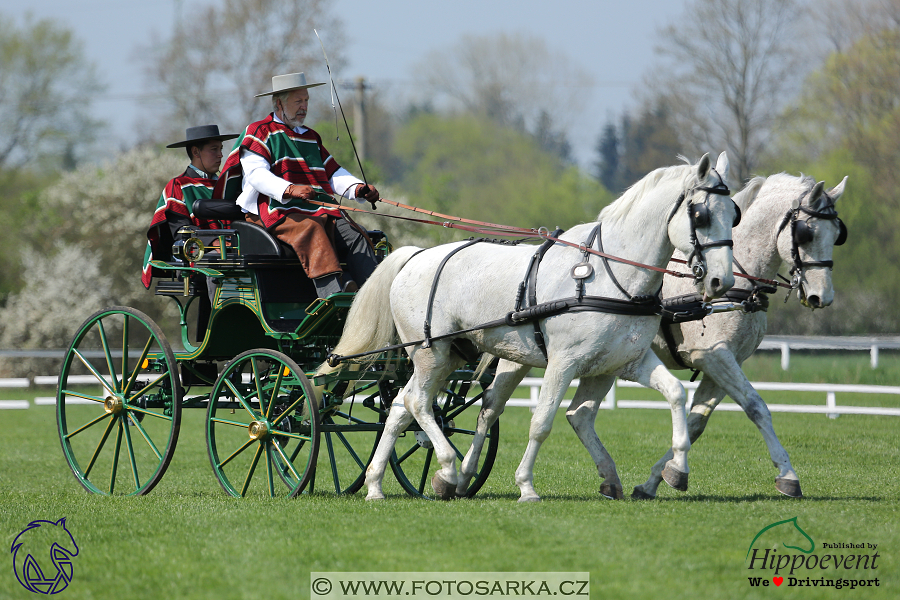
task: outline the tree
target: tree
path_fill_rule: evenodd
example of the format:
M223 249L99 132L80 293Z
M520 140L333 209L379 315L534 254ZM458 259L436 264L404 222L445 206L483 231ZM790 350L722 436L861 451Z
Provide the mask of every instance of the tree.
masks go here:
M43 169L64 164L71 167L81 150L92 141L99 123L89 116L91 102L102 89L97 79L93 64L85 59L82 44L70 30L50 19L33 20L27 15L21 27L17 27L14 20L4 16L0 20L0 135L4 142L0 150L0 169L16 168L40 161Z
M140 282L143 253L147 243L146 233L160 193L168 180L184 170L187 157L172 150L160 155L146 148L133 150L104 165L85 165L63 176L34 199L42 218L29 226L31 244L20 249L25 257L22 289L10 295L0 313L0 348L53 348L66 346L80 323L93 312L110 305L133 305L158 320L168 334L174 332L165 325L177 324L176 312L169 304L145 290Z
M649 83L671 110L673 119L688 144L684 151L699 155L703 152L727 150L733 174L739 182L750 178L787 97L804 71L799 0L695 0L688 4L684 17L661 30L657 54L663 61L661 68L654 72Z
M554 155L542 150L532 137L514 129L497 125L471 115L447 117L422 112L397 132L395 151L404 168L405 175L398 187L418 205L447 214L523 227L556 226L569 227L577 223L594 220L602 207L611 200L610 194L595 181L581 174L577 168L565 165Z
M633 118L627 113L623 114L619 128L611 122L606 125L597 146L598 158L597 167L600 180L611 192L619 193L651 171L655 169L676 164L678 155L682 152L681 142L672 122L669 109L660 99L656 99L656 104L646 103L640 108L637 118Z
M570 160L570 147L565 138L565 129L569 126L567 114L576 114L584 100L584 89L590 85L590 76L581 70L565 54L552 52L542 38L532 35L503 33L489 36L465 36L452 47L431 52L419 63L416 72L428 101L450 110L466 112L497 124L527 131L536 137L542 145L565 160Z
M271 76L285 73L305 71L309 80L328 81L322 50L313 30L317 28L326 47L332 70L342 65L342 27L340 21L330 14L331 3L321 0L225 0L223 6L194 9L202 13L190 20L190 26L177 28L171 39L148 51L148 73L151 85L166 99L167 111L163 121L171 134L191 125L216 123L228 130L240 131L249 123L262 117L272 109L270 97L254 98L255 94L271 90Z

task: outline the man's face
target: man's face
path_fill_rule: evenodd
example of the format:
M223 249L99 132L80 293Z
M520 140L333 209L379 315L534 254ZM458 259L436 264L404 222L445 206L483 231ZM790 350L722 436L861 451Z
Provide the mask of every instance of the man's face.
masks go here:
M287 98L281 102L282 108L282 113L281 117L285 124L292 128L298 127L302 126L307 115L309 96L307 89L300 89L290 92Z
M221 141L214 140L204 143L203 147L193 149L192 152L194 156L193 164L208 174L214 174L218 172L223 158L223 144Z

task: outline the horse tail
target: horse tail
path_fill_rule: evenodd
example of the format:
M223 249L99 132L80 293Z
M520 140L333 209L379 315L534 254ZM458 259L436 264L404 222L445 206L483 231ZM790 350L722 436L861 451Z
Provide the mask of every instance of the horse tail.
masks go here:
M422 249L408 245L393 251L376 269L357 293L348 312L341 337L332 354L343 356L368 352L391 345L397 337L396 327L392 315L390 300L390 289L394 280L409 260ZM316 374L324 374L340 369L324 363L319 368Z
M474 374L474 379L476 380L480 379L485 372L495 358L496 357L486 352L482 354Z

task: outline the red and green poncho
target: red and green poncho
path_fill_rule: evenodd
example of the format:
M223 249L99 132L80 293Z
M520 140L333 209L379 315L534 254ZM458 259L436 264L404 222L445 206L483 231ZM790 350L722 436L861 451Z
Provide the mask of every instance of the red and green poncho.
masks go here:
M240 162L241 149L256 153L268 161L271 173L293 184L308 185L318 192L320 201L331 202L334 191L329 181L341 167L325 148L319 135L310 128L299 134L281 122L276 121L273 113L263 120L250 124L237 140L222 169L222 173L215 186L214 197L237 201L243 186L243 173ZM259 194L257 202L258 214L267 228L272 227L282 221L288 213L297 212L309 215L324 215L341 216L338 210L312 204L302 199L286 199L284 203Z
M199 199L208 199L213 197L213 189L217 180L198 177L193 169L189 168L184 174L169 181L161 195L147 233L148 241L143 264L142 282L146 288L150 288L152 277L160 273L154 273L150 264L150 260L170 260L173 240L168 225L173 220L205 229L220 229L218 222L198 218L193 215L193 204Z

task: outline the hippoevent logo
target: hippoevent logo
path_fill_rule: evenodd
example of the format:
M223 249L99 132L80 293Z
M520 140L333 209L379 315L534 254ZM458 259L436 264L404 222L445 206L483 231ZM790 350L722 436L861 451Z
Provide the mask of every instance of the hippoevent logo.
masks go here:
M747 577L750 587L833 587L837 589L880 586L877 570L879 555L877 551L878 544L866 541L834 542L823 542L818 546L810 534L799 525L797 516L764 526L754 537L748 549L744 564L751 573Z
M67 587L73 576L73 567L72 560L78 553L78 546L66 526L66 519L62 518L55 522L40 520L29 523L27 527L16 536L11 548L15 575L22 586L32 592L43 594L57 594Z

